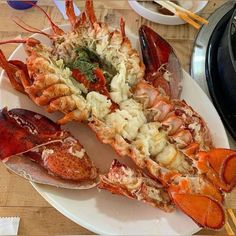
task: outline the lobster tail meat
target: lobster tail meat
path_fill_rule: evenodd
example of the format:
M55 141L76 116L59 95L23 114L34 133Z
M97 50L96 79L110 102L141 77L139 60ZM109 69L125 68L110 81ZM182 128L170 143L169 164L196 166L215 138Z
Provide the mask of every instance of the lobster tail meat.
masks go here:
M152 205L153 206L161 209L167 212L173 211L174 207L171 202L170 198L167 192L162 185L155 181L150 178L138 170L134 170L121 163L116 160L114 160L107 175L100 175L101 180L99 184L99 188L108 190L114 194L118 194L126 196L132 199L137 199Z
M0 159L4 161L7 165L8 160L14 155L20 155L30 159L39 164L51 174L65 180L70 180L78 182L97 179L98 171L97 169L89 158L81 144L68 132L61 130L60 126L47 118L37 113L22 109L13 109L9 111L5 108L0 112L0 131L1 135L0 148Z
M182 69L179 61L173 49L170 44L154 31L150 28L142 24L139 31L140 42L142 51L143 59L146 69L145 79L153 84L153 86L161 89L165 91L166 95L170 96L172 98L179 98L181 90Z

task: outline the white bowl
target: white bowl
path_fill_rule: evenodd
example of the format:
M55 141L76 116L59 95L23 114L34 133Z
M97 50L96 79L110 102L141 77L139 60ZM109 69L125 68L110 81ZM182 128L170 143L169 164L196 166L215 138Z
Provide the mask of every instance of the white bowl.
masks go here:
M186 22L182 20L177 16L173 15L175 16L166 15L153 11L145 7L135 0L130 0L128 1L130 5L136 12L136 13L149 20L156 23L167 25L178 25L185 24ZM201 1L196 1L194 5L193 9L190 10L195 13L201 12L200 11L207 5L208 1L205 0Z

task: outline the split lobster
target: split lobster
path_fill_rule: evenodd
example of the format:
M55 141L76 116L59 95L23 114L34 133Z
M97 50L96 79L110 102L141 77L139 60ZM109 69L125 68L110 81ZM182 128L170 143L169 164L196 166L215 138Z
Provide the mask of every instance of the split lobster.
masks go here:
M37 113L22 109L13 109L9 111L5 107L0 113L0 132L1 136L0 149L0 159L12 170L34 182L45 183L59 187L70 188L90 188L96 185L98 175L98 171L94 164L89 158L81 144L69 132L61 130L60 126L47 118ZM29 159L46 170L41 175L36 164L32 170L26 166L31 164L31 162L24 162L24 159ZM25 166L24 170L19 170L13 165L18 165ZM48 172L49 176L46 175ZM14 157L16 155L19 157Z
M67 33L51 22L53 34L49 35L25 24L21 26L32 32L37 32L46 36L52 41L51 48L47 47L35 39L13 40L1 43L24 43L27 54L26 64L19 61L7 61L1 51L0 58L0 65L6 72L13 87L21 92L26 93L38 106L45 106L48 112L61 111L65 116L57 122L62 125L72 120L86 123L94 130L101 142L110 144L120 156L128 156L134 161L138 168L146 173L132 170L116 162L112 166L108 174L101 176L100 188L106 189L112 192L148 202L167 211L172 208L171 199L176 206L188 215L200 226L218 229L223 226L225 219L223 205L223 192L229 192L236 186L236 152L231 150L213 148L208 128L202 118L184 101L178 99L181 89L180 82L181 72L178 60L169 44L151 29L146 26L140 27L140 38L146 71L137 51L133 48L125 32L124 21L120 22L120 31L116 30L110 32L108 26L104 23L98 22L94 13L92 0L86 0L85 12L78 18L74 15L72 0L66 0L66 10L72 26L72 31ZM168 192L168 198L164 190L159 191L158 180ZM159 202L153 202L156 195ZM135 187L130 187L130 181ZM151 195L155 191L155 196Z

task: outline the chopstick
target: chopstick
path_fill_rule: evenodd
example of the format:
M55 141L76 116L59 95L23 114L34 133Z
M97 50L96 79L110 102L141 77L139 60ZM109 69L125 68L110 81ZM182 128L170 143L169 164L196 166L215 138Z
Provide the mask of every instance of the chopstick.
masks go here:
M176 15L180 17L180 18L188 23L197 29L198 29L202 26L198 23L204 24L208 24L208 21L205 19L186 9L172 2L168 1L162 1L154 0L154 2L158 3L158 4L167 9Z
M226 210L228 211L227 212L230 218L231 218L232 224L232 226L233 224L235 228L236 226L236 218L235 214L231 208L230 208ZM233 228L229 222L229 219L225 224L225 229L228 235L235 235L234 230L233 232Z

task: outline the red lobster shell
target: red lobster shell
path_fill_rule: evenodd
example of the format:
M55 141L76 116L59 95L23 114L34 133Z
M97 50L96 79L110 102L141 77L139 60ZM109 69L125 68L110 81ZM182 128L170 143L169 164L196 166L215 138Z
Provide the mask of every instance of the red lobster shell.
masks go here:
M8 168L32 181L67 188L89 188L95 186L96 179L98 175L98 171L91 160L90 160L83 147L69 132L61 130L60 126L47 118L37 113L22 109L13 109L9 111L5 107L0 114L0 132L1 136L0 149L0 159L6 164Z

